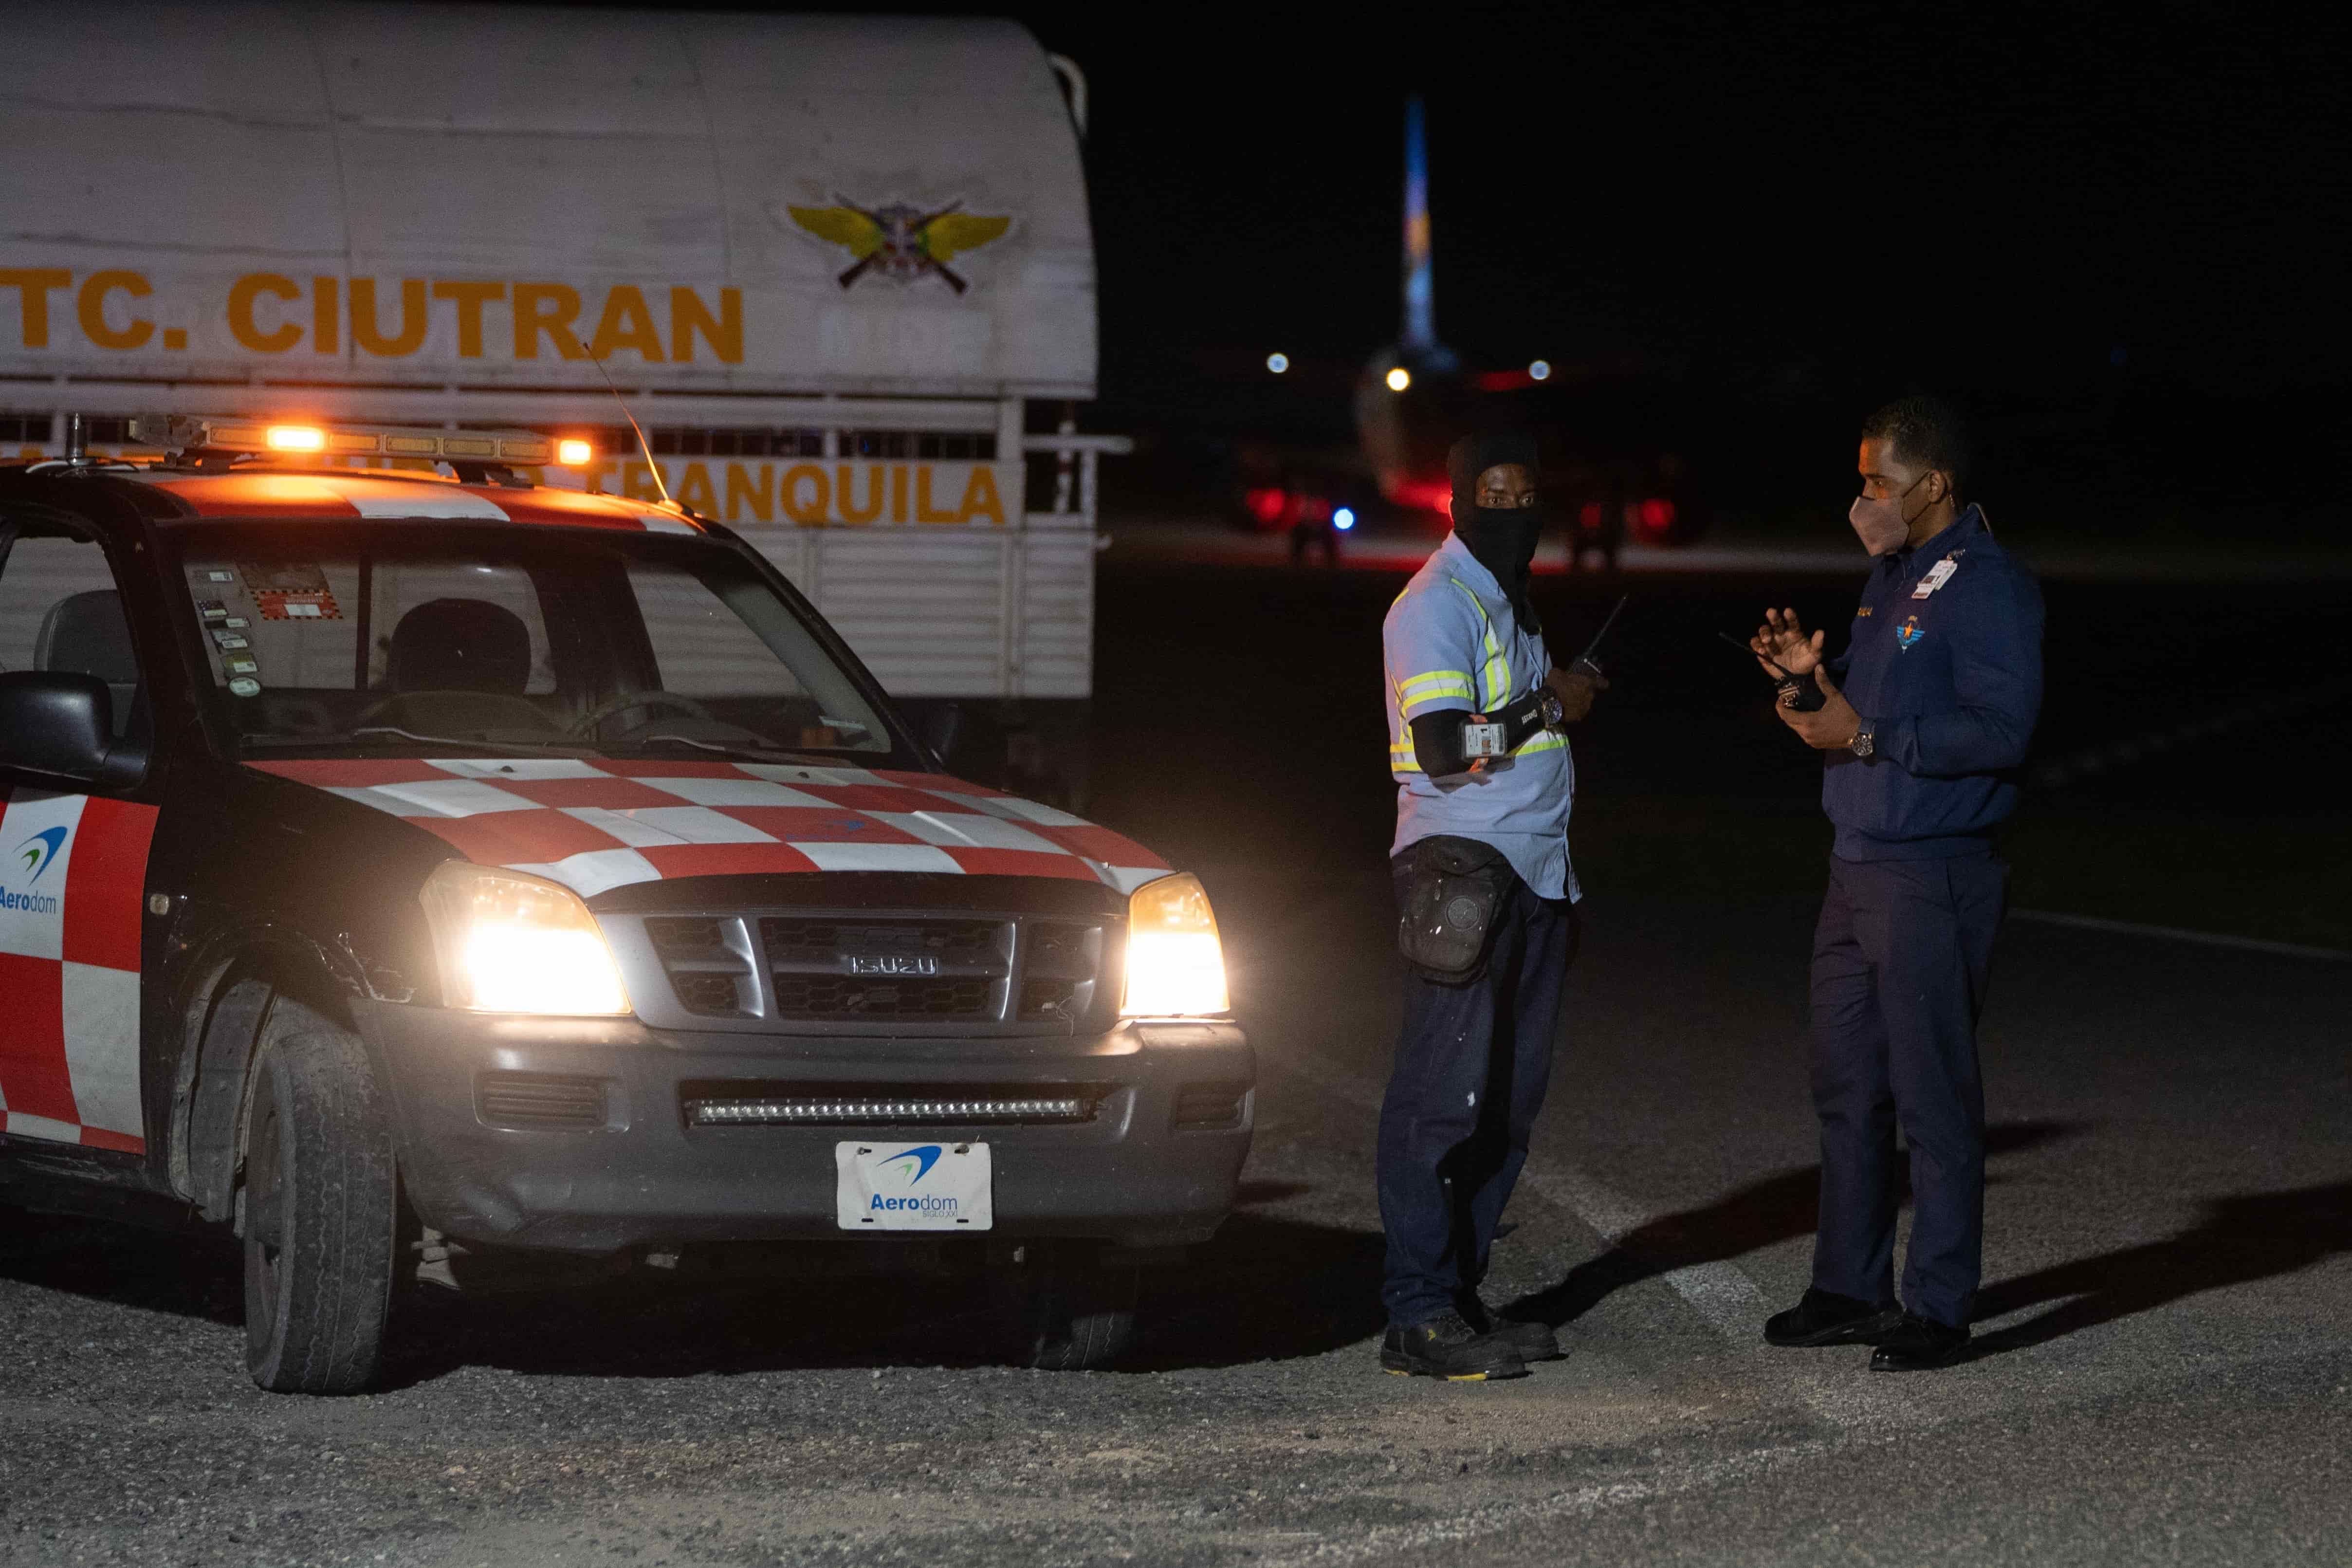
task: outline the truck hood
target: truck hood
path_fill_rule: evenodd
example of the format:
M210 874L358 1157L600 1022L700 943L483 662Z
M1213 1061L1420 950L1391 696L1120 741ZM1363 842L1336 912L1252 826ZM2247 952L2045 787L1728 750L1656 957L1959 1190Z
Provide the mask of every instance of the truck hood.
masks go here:
M841 767L719 762L511 758L321 759L247 763L250 769L332 794L408 821L445 840L468 860L553 879L586 897L635 882L715 875L829 871L908 871L1094 879L1123 893L1170 872L1167 863L1130 839L1065 812L944 775Z

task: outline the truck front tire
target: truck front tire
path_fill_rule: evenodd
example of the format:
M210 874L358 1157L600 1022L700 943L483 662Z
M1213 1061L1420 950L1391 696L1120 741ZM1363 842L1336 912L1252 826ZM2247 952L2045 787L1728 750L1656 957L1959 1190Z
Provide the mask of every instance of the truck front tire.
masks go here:
M1139 1271L1133 1267L1099 1265L1078 1249L1046 1247L1043 1258L1002 1282L1003 1306L1018 1363L1041 1370L1066 1371L1098 1370L1112 1364L1132 1346L1136 1336Z
M245 1131L241 1219L248 1370L260 1388L281 1392L342 1394L362 1391L374 1380L381 1366L391 1294L397 1197L394 1162L385 1105L359 1037L306 1006L280 996L273 1005L253 1066Z

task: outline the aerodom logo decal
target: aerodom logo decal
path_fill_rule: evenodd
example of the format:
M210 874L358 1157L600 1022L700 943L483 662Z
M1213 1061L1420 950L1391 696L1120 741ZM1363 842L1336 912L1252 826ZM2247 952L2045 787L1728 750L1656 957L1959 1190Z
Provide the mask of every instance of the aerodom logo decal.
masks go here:
M30 874L29 880L37 880L54 860L69 831L66 826L53 826L33 836L17 850L25 868Z
M30 913L46 915L58 913L59 900L54 893L30 891L31 888L54 863L68 835L68 827L58 825L31 836L11 854L12 868L26 873L26 891L20 891L0 884L0 910L22 910Z
M889 1167L901 1172L909 1185L920 1181L937 1162L943 1151L940 1145L927 1145L906 1151L889 1162Z
M934 1144L915 1147L899 1152L877 1171L888 1173L911 1188L931 1171L943 1152L941 1146ZM925 1194L888 1196L877 1193L871 1197L869 1206L873 1212L915 1212L935 1215L953 1215L960 1206L956 1198Z

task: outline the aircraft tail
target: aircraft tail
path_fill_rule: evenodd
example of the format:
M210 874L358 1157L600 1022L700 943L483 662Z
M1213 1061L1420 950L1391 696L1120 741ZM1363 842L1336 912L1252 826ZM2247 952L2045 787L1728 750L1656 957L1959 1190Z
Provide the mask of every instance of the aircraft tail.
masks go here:
M1402 259L1403 316L1399 339L1391 353L1417 372L1450 373L1458 367L1455 356L1438 341L1434 327L1431 226L1428 203L1428 168L1423 101L1417 95L1406 100Z
M1403 247L1403 316L1399 346L1426 353L1438 348L1433 321L1433 284L1427 194L1428 182L1423 106L1418 96L1407 100L1405 121L1405 150Z

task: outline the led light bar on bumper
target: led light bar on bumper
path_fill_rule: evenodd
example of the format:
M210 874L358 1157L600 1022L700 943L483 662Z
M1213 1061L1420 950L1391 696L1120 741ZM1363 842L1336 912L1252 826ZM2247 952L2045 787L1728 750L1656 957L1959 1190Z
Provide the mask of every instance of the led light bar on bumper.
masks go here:
M450 860L434 869L420 894L439 960L445 1005L479 1011L580 1016L627 1014L632 1008L620 973L593 914L576 893L560 884L519 873Z
M1222 1014L1230 1006L1218 930L1206 891L1195 875L1181 872L1146 884L1131 894L1127 950L1127 974L1122 1013L1129 1016L1182 1016Z
M734 1099L688 1099L684 1102L687 1119L691 1125L954 1125L999 1122L1079 1122L1094 1118L1095 1100L1078 1094L1048 1094L1022 1097L989 1095L951 1098L877 1098L864 1096L782 1096Z

